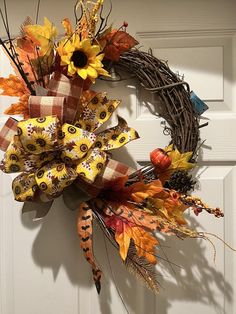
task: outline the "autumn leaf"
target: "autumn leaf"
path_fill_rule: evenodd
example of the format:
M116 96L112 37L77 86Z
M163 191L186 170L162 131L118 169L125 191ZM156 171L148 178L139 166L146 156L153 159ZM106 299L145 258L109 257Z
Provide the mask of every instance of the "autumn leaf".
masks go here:
M134 184L130 187L131 192L131 196L132 200L138 203L139 203L143 202L146 198L150 197L154 197L158 195L159 193L163 191L163 187L161 181L159 180L155 180L148 184L146 184L143 182L142 181Z
M125 31L121 31L114 29L109 33L102 37L99 41L101 46L105 47L104 48L105 57L110 60L118 62L121 54L129 50L138 44L138 43L139 42L126 32Z
M178 149L177 148L173 149L173 145L169 145L169 146L165 148L165 150L171 158L172 160L171 164L166 170L162 170L157 167L155 170L158 176L158 177L163 184L167 181L174 172L178 170L190 170L196 166L196 164L191 162L190 161L193 154L194 153L190 152L180 153Z
M184 212L188 207L181 202L179 193L173 190L169 191L163 191L163 192L159 194L158 198L148 200L156 210L155 209L155 214L160 216L161 215L168 220L178 224L181 225L186 224L186 221L183 215Z
M62 24L65 30L65 35L70 36L72 35L74 31L73 30L73 26L72 28L71 22L69 18L65 18L62 20Z
M124 223L123 224L123 229L121 233L116 232L115 234L115 238L116 242L119 244L119 252L122 259L124 260L126 259L129 248L132 235L131 228L128 224Z
M6 109L4 113L7 114L12 115L21 114L25 117L23 118L28 118L29 116L28 101L29 96L29 92L24 82L17 77L17 76L10 74L8 78L6 78L0 77L0 95L14 96L19 97L19 101L18 102L13 104L8 108Z
M23 115L24 119L28 119L30 117L29 113L29 109L28 104L29 95L24 95L20 97L18 102L16 103L11 104L4 112L4 114L11 115Z
M119 246L119 252L122 259L125 260L127 256L130 245L132 239L134 242L137 253L139 257L145 257L151 264L156 264L157 260L154 254L155 248L158 243L157 239L152 235L146 231L142 228L131 224L119 218L112 216L113 223L112 224L115 231L115 239ZM111 226L107 221L108 225Z
M27 89L23 81L18 78L17 76L10 74L8 78L6 78L0 77L0 90L2 90L1 95L14 96L22 97L27 91Z
M151 234L147 232L142 228L138 227L133 227L132 229L131 227L132 234L132 238L134 241L135 246L139 257L143 257L152 264L156 264L157 263L157 259L155 255L155 249L158 243L157 239Z
M54 39L57 35L57 30L55 26L45 17L44 20L44 25L26 25L23 29L26 35L31 39L34 44L40 48L39 52L40 56L48 55L52 53L51 52L53 48L53 41Z
M169 145L165 150L171 158L172 160L172 162L169 168L168 167L168 171L173 169L175 171L179 169L184 170L189 170L195 167L196 164L191 162L189 162L193 154L194 153L190 152L180 153L178 149L177 148L173 149L173 145Z

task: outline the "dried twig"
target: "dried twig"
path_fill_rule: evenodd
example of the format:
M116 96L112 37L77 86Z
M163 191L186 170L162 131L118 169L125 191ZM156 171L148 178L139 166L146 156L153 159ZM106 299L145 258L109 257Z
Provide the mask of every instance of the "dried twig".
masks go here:
M198 145L200 140L199 133L199 117L190 99L190 90L188 84L180 79L169 67L167 63L158 59L149 53L135 49L121 55L118 66L129 72L136 77L144 88L153 93L157 93L161 101L163 110L160 115L168 124L164 129L164 134L170 134L172 139L171 141L181 152L192 151L194 157L196 154Z

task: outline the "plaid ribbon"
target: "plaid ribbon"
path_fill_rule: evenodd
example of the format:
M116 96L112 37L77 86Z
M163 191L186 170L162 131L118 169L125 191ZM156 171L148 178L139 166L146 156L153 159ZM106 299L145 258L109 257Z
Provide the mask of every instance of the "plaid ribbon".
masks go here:
M78 112L79 108L79 102L82 92L83 87L81 81L79 77L75 79L71 80L69 79L64 75L60 73L55 72L51 79L49 83L48 90L48 96L60 96L65 97L66 101L66 107L65 118L66 118L64 122L68 123L72 123L74 121L75 117Z
M132 174L135 170L132 168L124 164L112 159L110 159L107 164L106 168L105 168L103 173L99 175L95 181L92 185L80 179L77 179L74 183L78 188L84 191L92 197L96 197L105 186L110 182L119 177L120 177Z
M65 97L42 96L30 96L29 101L29 109L30 117L33 118L48 116L57 116L60 121L64 122L66 119L65 115L66 107Z
M55 115L64 123L71 123L74 121L75 117L83 108L79 108L79 103L81 99L83 87L80 79L69 80L67 77L60 73L55 73L49 83L48 91L45 97L46 91L40 94L45 96L31 96L29 99L30 118ZM90 184L79 178L74 183L77 187L85 192L92 197L96 197L105 186L111 181L119 177L129 175L135 171L135 170L126 165L114 160L109 160L105 169L97 178L93 184ZM0 148L5 152L17 131L17 127L18 121L10 117L0 132ZM52 199L45 194L38 197L38 201L45 202Z
M17 127L18 121L10 117L7 121L3 127L0 132L0 148L2 151L6 151L12 140L17 131Z

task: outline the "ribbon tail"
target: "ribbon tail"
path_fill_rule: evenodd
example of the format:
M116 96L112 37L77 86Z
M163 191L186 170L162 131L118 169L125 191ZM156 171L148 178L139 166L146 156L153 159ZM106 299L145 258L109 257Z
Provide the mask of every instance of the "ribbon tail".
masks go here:
M86 259L90 264L92 268L93 277L98 294L100 293L101 287L101 281L100 283L102 273L100 269L97 267L93 251L92 240L93 231L92 220L92 209L87 205L88 204L84 202L80 204L79 208L79 212L77 226L77 231L80 238L80 244L81 248L83 251Z

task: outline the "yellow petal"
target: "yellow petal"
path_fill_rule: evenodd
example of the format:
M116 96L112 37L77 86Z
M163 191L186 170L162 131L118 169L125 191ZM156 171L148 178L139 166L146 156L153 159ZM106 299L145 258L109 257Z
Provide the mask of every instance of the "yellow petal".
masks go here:
M101 61L103 60L105 54L103 53L101 54L100 54L95 58Z
M88 66L87 71L88 75L92 78L97 78L98 74L96 70L91 66Z
M101 75L110 77L111 76L105 69L101 68L97 70L98 74Z
M70 64L70 57L67 55L63 55L65 56L61 56L61 65L65 65Z
M100 51L100 47L98 45L94 45L92 46L91 46L88 52L89 54L89 56L96 56Z
M86 69L77 69L77 72L80 77L85 80L86 79L87 79L88 74Z
M68 73L72 75L76 73L76 69L73 64L72 61L68 66Z
M84 39L81 43L81 48L86 51L89 50L91 50L92 46L91 48L91 43L89 39Z

